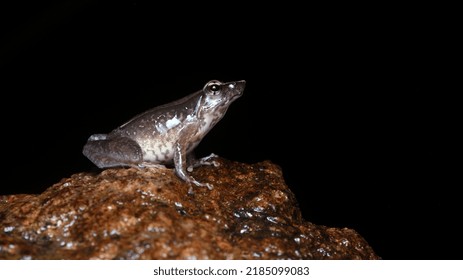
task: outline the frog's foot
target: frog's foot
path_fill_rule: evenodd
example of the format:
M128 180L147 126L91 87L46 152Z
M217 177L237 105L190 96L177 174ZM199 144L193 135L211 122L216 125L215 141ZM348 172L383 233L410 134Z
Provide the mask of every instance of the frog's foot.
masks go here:
M213 188L213 185L209 183L203 183L199 182L193 178L191 177L189 178L192 180L188 182L191 183L199 187L206 187L210 190L214 189ZM188 191L188 194L194 194L193 187L190 183L190 187Z
M191 182L193 183L197 186L202 187L206 187L210 190L214 189L213 188L213 185L209 183L202 183L197 181L193 179L195 181Z
M217 154L211 153L210 155L199 159L200 160L194 160L190 161L192 162L187 168L188 172L192 172L195 167L206 165L212 165L215 167L217 167L221 165L216 161L212 159L219 157L218 156Z
M203 165L214 165L214 167L217 167L221 165L216 161L212 159L217 158L219 156L213 153L212 153L208 156L204 157L200 159L199 160L200 164Z

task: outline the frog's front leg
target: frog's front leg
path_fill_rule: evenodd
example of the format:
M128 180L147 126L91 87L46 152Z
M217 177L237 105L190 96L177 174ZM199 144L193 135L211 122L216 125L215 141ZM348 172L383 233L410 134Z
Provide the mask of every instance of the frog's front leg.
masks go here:
M129 138L120 136L109 136L105 134L95 134L90 137L83 149L83 154L93 162L97 166L100 168L106 168L118 166L139 166L143 161L143 155L141 147L133 140Z
M188 168L187 162L186 143L182 143L182 141L178 141L175 145L174 150L174 162L176 173L179 177L188 183L192 183L196 185L197 186L205 186L210 190L214 189L212 185L208 183L202 183L198 181L191 176L187 174L187 166ZM192 189L191 186L188 192L192 194Z

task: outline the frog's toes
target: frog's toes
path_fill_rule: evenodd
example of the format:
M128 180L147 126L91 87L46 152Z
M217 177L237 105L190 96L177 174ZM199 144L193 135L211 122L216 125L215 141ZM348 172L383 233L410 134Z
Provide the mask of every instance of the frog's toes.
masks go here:
M191 183L192 183L199 187L206 187L210 190L211 190L213 189L213 185L209 183L202 183L192 178Z
M192 183L197 186L200 187L206 187L210 190L212 190L214 188L212 184L208 183L201 183L195 180L194 179L191 183ZM194 194L193 187L190 183L190 186L188 191L188 194Z
M221 164L213 159L218 158L218 155L212 153L208 156L204 157L200 159L199 160L199 164L202 165L214 165L214 167L218 167Z

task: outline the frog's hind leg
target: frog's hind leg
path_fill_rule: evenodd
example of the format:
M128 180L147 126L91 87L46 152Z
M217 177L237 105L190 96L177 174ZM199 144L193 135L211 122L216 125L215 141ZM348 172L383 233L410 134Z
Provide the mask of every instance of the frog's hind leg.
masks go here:
M187 155L187 169L190 173L191 172L197 167L207 165L212 165L216 167L220 166L220 165L217 161L213 160L219 156L213 153L212 153L208 156L201 158L198 159L195 157L193 152L191 152L191 153Z
M83 154L99 168L106 168L118 166L138 166L143 160L143 154L141 149L137 142L129 138L123 137L108 137L102 134L91 135L83 149Z

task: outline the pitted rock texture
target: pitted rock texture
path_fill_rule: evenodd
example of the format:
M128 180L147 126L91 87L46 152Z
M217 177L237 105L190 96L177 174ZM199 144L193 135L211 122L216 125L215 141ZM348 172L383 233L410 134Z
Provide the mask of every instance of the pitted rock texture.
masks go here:
M0 196L0 259L380 259L361 236L352 229L331 228L312 224L302 218L295 196L285 184L280 168L268 161L254 164L243 164L218 158L219 167L205 166L195 169L192 174L198 181L213 183L212 191L204 187L193 187L194 193L188 194L189 186L177 177L171 169L164 168L138 169L132 168L108 169L98 174L84 173L75 174L50 187L40 195L20 195Z

